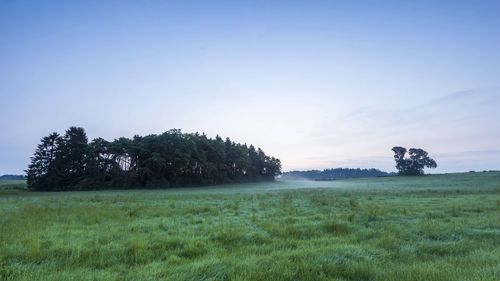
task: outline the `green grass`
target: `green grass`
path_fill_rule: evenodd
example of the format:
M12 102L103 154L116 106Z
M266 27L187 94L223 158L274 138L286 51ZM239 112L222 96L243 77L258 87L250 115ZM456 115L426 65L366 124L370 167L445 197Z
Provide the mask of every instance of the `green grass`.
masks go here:
M24 180L0 180L0 191L5 190L24 189L26 188L26 181Z
M168 190L40 193L17 190L0 190L0 280L500 280L500 173L471 173L467 174L362 179L326 182L279 182Z

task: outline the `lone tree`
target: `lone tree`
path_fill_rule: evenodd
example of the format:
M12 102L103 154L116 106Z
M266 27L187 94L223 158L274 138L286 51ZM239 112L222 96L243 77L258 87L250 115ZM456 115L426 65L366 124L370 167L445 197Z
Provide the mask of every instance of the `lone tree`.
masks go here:
M422 175L424 174L424 168L437 168L437 163L433 159L429 157L427 152L422 149L410 148L408 152L409 157L405 157L407 153L407 149L403 147L397 146L392 148L392 151L395 153L394 158L396 163L396 167L398 170L398 174L403 176Z

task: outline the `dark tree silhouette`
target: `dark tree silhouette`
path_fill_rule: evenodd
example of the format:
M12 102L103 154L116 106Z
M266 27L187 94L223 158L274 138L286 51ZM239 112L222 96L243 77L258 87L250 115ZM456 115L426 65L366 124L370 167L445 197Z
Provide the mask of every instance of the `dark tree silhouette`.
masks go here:
M288 180L330 180L351 178L372 177L377 177L392 176L393 174L381 171L377 169L343 168L337 168L333 169L316 170L300 171L291 171L282 173L282 178Z
M86 162L88 161L89 151L88 140L84 129L80 127L70 127L65 133L59 149L59 154L56 160L58 170L60 173L61 186L74 186L80 182L86 175Z
M135 136L131 139L122 137L110 142L98 137L89 143L83 128L70 127L62 138L56 133L44 138L38 147L27 170L29 188L36 190L79 190L136 187L170 187L270 180L281 173L281 164L279 159L267 156L261 149L250 145L234 143L228 138L224 141L218 136L214 139L210 139L204 134L186 134L177 129L170 130L160 135Z
M26 171L27 175L26 177L28 186L30 189L45 190L49 190L60 185L59 180L60 173L57 169L56 161L60 153L60 147L63 140L61 136L55 132L41 139L41 143L38 145L33 157L31 157L31 163Z
M396 167L399 175L407 176L418 175L424 175L424 168L437 168L437 163L433 159L429 157L427 152L422 149L412 148L408 150L403 147L397 146L392 148L392 150L394 153L394 158L396 163ZM406 157L407 151L409 157Z
M26 180L26 176L24 175L18 175L6 174L1 176L0 175L0 180Z

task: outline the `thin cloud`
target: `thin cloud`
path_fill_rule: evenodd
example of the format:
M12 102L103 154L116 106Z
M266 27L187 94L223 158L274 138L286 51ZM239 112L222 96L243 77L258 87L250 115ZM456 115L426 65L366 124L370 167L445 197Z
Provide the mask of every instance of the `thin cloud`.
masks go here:
M444 158L453 158L474 157L479 157L477 156L486 157L498 157L500 164L500 150L477 150L475 151L464 151L448 153L440 153L436 154L437 157Z
M392 109L380 109L369 107L361 107L350 112L345 116L349 119L357 119L368 122L381 122L387 125L406 125L414 123L421 123L423 118L431 115L436 118L436 114L441 114L447 118L451 118L456 121L464 120L470 117L471 113L478 112L483 112L484 107L492 107L492 101L499 99L500 95L497 89L490 90L468 89L437 98L421 104L404 108ZM461 107L457 110L457 103L467 103L468 107Z

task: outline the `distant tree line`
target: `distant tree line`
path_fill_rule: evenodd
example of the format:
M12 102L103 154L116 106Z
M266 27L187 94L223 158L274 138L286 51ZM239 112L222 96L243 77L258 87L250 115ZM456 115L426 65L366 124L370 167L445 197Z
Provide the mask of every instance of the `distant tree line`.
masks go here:
M358 169L348 168L336 168L334 169L315 170L301 171L294 171L284 172L281 177L282 179L295 180L330 180L351 178L370 177L390 176L394 174L381 171L377 169L364 169L356 168Z
M392 150L394 153L394 158L396 163L396 167L398 171L398 175L407 176L424 175L424 168L436 168L437 164L435 160L429 157L427 152L425 150L416 148L411 148L407 151L404 147L397 146L392 148Z
M135 136L131 139L122 137L110 142L98 137L89 143L84 129L79 127L70 127L63 136L54 132L43 138L37 148L26 171L28 188L32 190L58 191L65 190L82 190L137 187L175 187L272 180L281 173L281 164L279 159L268 156L259 148L233 142L228 137L224 140L218 136L214 139L208 138L205 134L191 133L183 133L176 128L157 135Z
M27 178L23 175L17 175L5 174L0 176L0 180L23 180Z

